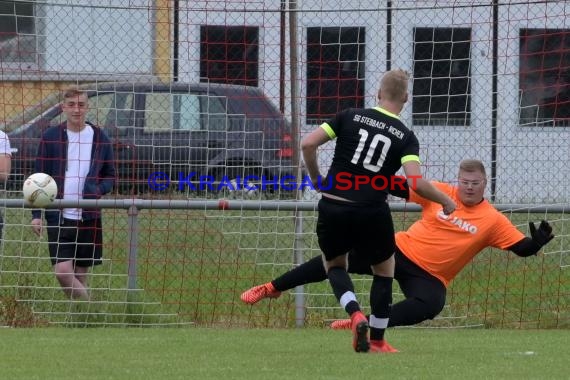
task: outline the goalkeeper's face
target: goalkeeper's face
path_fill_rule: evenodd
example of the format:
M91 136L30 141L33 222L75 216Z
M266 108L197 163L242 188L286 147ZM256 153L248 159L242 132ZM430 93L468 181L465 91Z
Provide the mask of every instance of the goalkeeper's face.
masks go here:
M467 206L472 206L480 203L483 199L485 188L487 183L484 174L478 171L470 172L460 170L458 180L458 196L460 201Z

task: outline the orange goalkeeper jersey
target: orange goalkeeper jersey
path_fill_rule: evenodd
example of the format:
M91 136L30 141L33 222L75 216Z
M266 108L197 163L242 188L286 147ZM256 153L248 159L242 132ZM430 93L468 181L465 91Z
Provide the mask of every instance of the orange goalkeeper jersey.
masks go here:
M486 200L475 206L467 207L460 202L457 195L457 188L448 184L437 182L432 182L436 187L451 197L457 203L457 208L449 217L443 213L441 205L421 197L411 189L409 201L422 205L422 218L417 221L406 231L398 232L395 236L397 246L410 260L443 282L446 288L460 270L477 254L486 247L506 249L526 237L510 222L508 218L497 210Z

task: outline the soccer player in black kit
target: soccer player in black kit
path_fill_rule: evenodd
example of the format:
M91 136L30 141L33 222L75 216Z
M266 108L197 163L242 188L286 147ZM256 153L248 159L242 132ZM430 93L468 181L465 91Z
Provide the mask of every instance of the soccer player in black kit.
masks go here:
M356 352L398 352L384 340L384 332L387 326L392 298L392 283L394 272L394 256L395 247L393 222L386 198L396 173L402 166L408 183L419 195L442 205L444 214L453 213L456 205L452 199L421 177L419 154L419 143L415 135L399 120L399 114L408 98L408 73L402 70L390 70L383 76L378 94L379 105L373 108L344 110L305 137L301 143L303 158L309 175L316 189L320 183L321 174L318 167L317 148L332 139L337 139L333 160L327 176L329 181L318 204L318 215L316 231L325 269L334 294L341 305L350 316L353 335L353 347ZM347 272L347 253L353 249L363 255L362 259L371 266L373 277L370 293L371 314L369 322L361 310L355 295L352 281ZM367 332L370 326L370 338Z

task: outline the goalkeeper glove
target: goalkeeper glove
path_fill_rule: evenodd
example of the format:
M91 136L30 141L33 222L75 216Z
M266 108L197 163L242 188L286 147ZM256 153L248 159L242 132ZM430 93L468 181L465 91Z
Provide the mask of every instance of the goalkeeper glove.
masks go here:
M541 247L548 243L548 242L554 238L554 234L552 232L552 228L548 222L544 220L542 220L537 230L534 223L535 222L529 222L529 227L531 236L533 241Z

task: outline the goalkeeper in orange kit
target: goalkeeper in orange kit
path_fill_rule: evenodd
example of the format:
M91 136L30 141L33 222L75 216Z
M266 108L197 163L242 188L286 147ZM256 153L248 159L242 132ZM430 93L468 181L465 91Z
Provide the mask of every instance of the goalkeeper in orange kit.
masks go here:
M509 219L493 207L483 196L486 185L486 173L484 165L479 160L463 160L460 165L457 186L435 182L436 187L451 197L457 204L457 210L450 216L443 213L440 205L418 196L412 189L406 188L400 194L392 193L413 202L418 203L422 208L421 218L406 230L396 233L395 276L406 299L391 306L388 327L413 325L438 316L445 304L447 287L453 279L479 252L488 247L492 247L511 251L521 257L536 255L544 245L554 238L552 228L547 221L542 221L537 229L534 223L529 223L531 237L527 237L512 224ZM264 298L276 298L284 291L300 285L327 280L320 255L267 283L256 286L244 292L241 296L241 301L252 305ZM371 274L370 268L351 253L349 257L349 273ZM347 328L346 320L334 321L331 328Z

